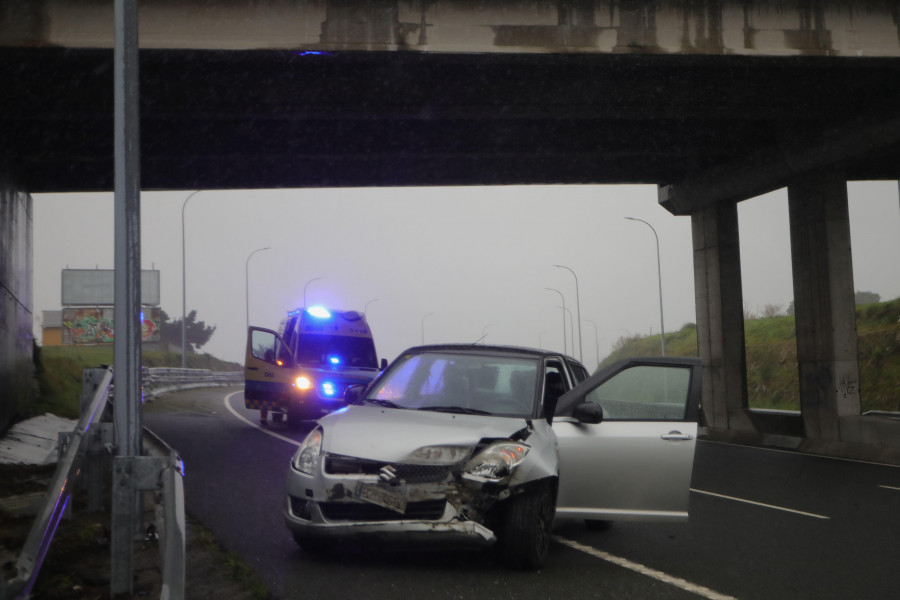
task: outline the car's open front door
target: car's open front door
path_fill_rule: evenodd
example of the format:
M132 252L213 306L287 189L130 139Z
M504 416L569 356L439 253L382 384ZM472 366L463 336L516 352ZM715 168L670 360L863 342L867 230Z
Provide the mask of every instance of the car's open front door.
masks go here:
M559 443L559 471L560 479L557 509L557 516L601 520L681 520L687 518L689 492L698 426L700 387L700 365L698 359L660 358L656 359L628 359L603 370L582 383L561 398L553 424ZM598 410L587 411L593 418L575 419L582 411L577 407L586 403L598 405L603 409L602 421L595 423Z
M245 379L245 407L255 409L263 408L270 409L278 408L277 399L289 393L292 385L293 371L293 358L285 342L275 331L257 327L249 327L248 332L244 371Z

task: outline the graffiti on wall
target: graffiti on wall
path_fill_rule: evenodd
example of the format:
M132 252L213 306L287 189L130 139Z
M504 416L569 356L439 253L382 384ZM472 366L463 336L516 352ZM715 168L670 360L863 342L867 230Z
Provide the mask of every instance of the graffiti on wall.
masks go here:
M62 332L63 344L103 344L114 343L114 307L93 307L91 308L63 308L63 327ZM159 342L160 338L161 308L157 307L143 307L141 313L142 342Z

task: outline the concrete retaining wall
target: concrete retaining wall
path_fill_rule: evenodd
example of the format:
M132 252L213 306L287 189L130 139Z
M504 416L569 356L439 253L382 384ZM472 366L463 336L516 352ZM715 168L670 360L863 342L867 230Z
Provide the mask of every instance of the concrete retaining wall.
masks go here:
M0 431L4 431L9 425L15 413L31 400L33 385L33 358L32 261L32 196L17 190L0 172Z

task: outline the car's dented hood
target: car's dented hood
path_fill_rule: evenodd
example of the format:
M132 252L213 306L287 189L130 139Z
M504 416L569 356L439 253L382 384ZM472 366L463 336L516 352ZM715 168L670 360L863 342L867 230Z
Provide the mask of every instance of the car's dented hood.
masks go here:
M452 463L462 459L483 438L505 439L527 426L525 419L447 413L431 411L397 409L366 406L352 406L322 418L319 422L324 431L323 452L382 461L399 462L407 460L413 452L425 447L457 448L459 452L448 451L443 457L431 452L431 463L438 462Z

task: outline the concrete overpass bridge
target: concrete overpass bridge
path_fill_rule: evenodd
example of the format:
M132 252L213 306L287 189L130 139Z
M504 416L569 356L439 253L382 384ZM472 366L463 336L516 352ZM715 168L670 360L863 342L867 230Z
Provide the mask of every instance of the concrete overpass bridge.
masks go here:
M900 178L900 2L893 0L689 0L447 1L145 0L140 3L141 188L146 189L213 189L298 187L638 183L658 185L660 203L675 215L689 215L693 225L698 339L704 370L705 411L713 436L765 440L791 433L802 447L819 452L900 461L900 435L895 422L861 415L846 181ZM0 284L1 425L28 388L27 366L31 356L31 192L113 190L113 5L108 0L6 2L0 10L0 183L2 206ZM789 196L802 418L794 423L773 422L748 408L737 212L738 202L786 186Z

